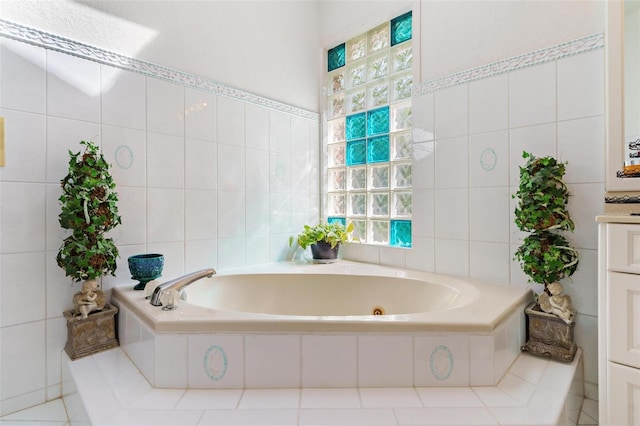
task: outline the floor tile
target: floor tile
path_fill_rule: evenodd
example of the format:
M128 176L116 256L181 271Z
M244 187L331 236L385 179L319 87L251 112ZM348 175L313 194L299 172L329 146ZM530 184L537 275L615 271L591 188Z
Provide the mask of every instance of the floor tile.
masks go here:
M422 407L423 405L414 388L360 388L360 395L363 407L368 408L380 408L387 407L391 408L400 407Z
M475 393L469 388L416 388L416 390L425 407L484 407L484 405Z
M254 410L248 409L246 410L222 410L206 411L198 424L199 426L220 425L257 426L293 426L297 425L298 417L298 409L264 409Z
M174 408L185 392L183 389L151 389L151 390L129 404L126 408L135 409L153 409L159 407Z
M399 426L412 425L436 425L440 426L451 425L499 425L486 408L476 407L471 407L467 408L461 407L449 407L445 408L431 407L429 408L400 408L394 409Z
M397 423L392 409L363 409L301 409L299 416L299 426L354 426L358 425L367 426L396 426Z
M218 409L235 409L242 395L242 390L187 390L177 404L175 409L201 409L205 410Z
M302 408L360 408L361 406L358 389L352 388L338 389L334 388L328 389L314 389L306 388L302 390L300 406Z
M537 384L549 362L548 360L530 355L525 353L521 353L509 370L509 372L533 384Z
M599 417L599 411L598 402L593 400L587 399L585 399L582 406L582 412L583 412L591 418L594 419L598 419Z
M487 407L520 407L525 404L522 403L495 387L472 387L474 392Z
M27 420L32 421L40 421L63 422L67 422L67 414L62 399L58 399L33 407L10 414L1 418L3 422L8 420L23 421Z
M238 406L239 409L272 409L295 408L299 408L300 396L300 389L245 389Z

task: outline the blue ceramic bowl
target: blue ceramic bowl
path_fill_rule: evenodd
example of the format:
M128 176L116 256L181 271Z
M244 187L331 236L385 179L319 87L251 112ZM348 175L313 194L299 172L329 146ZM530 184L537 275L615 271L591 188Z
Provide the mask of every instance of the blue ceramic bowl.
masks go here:
M161 276L164 263L164 256L161 254L139 254L128 257L128 261L129 269L134 280L138 280L140 282L134 288L134 290L143 290L148 282Z

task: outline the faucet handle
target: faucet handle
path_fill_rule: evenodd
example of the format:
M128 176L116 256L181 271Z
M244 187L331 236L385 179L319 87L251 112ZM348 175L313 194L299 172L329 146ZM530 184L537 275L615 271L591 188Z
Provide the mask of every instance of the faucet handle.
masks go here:
M180 297L179 292L173 289L171 289L162 293L160 297L162 305L162 310L173 310L177 308L177 304Z

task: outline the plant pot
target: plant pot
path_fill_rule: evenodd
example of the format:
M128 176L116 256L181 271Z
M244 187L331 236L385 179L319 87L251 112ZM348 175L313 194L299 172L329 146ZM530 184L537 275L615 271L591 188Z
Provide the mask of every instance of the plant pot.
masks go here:
M310 246L311 248L313 259L320 260L335 260L338 258L339 244L332 248L330 243L318 242Z
M575 319L568 324L555 315L546 313L540 310L537 304L533 303L525 308L527 327L527 342L521 347L522 351L528 351L535 355L549 358L565 362L571 362L574 358L577 348L574 338Z
M77 314L75 310L69 310L64 312L64 316L67 322L67 341L64 349L69 356L71 360L73 360L117 347L118 347L118 342L116 338L115 317L119 309L111 304L106 304L103 310L90 313L87 318L81 319Z

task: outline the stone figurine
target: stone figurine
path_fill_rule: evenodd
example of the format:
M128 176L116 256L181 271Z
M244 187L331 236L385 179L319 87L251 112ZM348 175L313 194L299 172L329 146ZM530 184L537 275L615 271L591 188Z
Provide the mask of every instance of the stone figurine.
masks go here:
M97 311L104 309L106 302L106 298L102 290L98 289L98 284L96 280L85 280L82 286L82 290L76 293L73 298L73 302L76 308L78 319L83 319L87 318L90 312Z
M563 294L563 288L561 284L557 282L555 282L548 285L547 288L551 294L551 297L544 291L539 297L538 302L541 308L544 312L554 314L561 318L564 322L568 324L572 322L575 315L576 311L572 304L571 298L569 295Z

